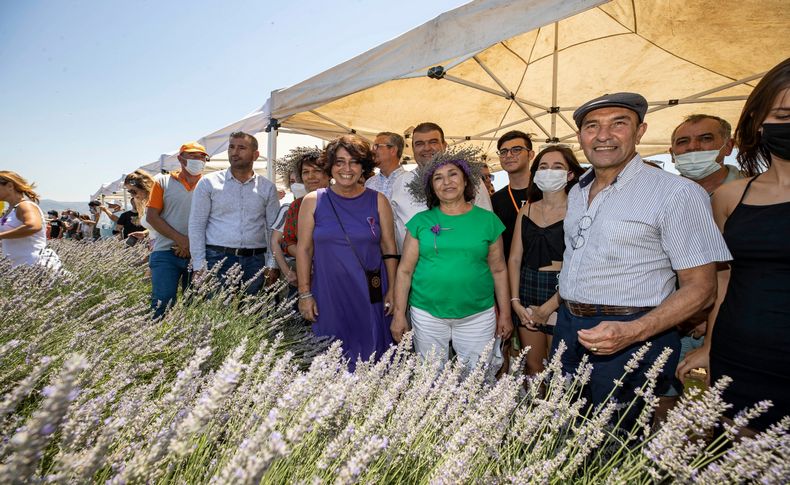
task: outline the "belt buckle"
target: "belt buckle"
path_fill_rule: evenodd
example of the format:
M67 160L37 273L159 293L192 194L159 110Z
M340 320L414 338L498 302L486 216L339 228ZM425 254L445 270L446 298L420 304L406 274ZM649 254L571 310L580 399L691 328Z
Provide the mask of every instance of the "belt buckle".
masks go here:
M239 254L239 250L240 252L241 248L235 248L234 251L234 255L237 257L241 256Z

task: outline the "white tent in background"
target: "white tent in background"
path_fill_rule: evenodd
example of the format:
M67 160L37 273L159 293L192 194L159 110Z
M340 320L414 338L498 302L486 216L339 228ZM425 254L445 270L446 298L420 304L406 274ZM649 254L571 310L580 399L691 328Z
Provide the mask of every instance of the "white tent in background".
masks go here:
M266 119L263 115L262 111L259 110L244 117L243 119L222 128L195 141L203 145L211 158L216 155L227 161L227 149L230 134L237 131L242 131L246 133L253 134L259 133L263 131L266 125ZM162 154L157 161L144 165L140 168L153 174L180 169L180 165L177 159L178 151ZM261 146L265 146L266 140L262 137L259 141Z
M606 92L636 91L649 100L648 129L639 149L643 156L666 152L672 129L689 113L710 113L736 123L745 99L765 72L790 55L790 11L785 0L550 0L476 0L446 13L398 37L292 87L275 91L262 107L242 119L198 140L212 156L226 150L229 133L239 130L252 134L269 130L266 158L276 158L278 132L310 135L326 140L351 132L370 138L380 131L394 131L410 135L412 127L423 120L440 123L451 143L472 142L493 154L496 139L512 128L534 134L536 143L565 143L577 147L572 112L580 104ZM155 173L176 168L175 153L168 153L143 168Z
M269 121L268 125L325 138L351 132L370 138L380 131L394 131L406 134L420 121L439 122L451 143L471 142L493 153L496 139L511 128L535 134L537 143L576 143L576 134L571 115L577 105L607 92L636 91L649 99L648 129L639 150L644 156L662 152L668 148L671 131L685 115L701 112L714 114L736 123L745 99L764 72L790 55L790 12L786 0L698 0L691 2L670 0L478 0L448 12L396 38L294 86L274 92L261 110Z

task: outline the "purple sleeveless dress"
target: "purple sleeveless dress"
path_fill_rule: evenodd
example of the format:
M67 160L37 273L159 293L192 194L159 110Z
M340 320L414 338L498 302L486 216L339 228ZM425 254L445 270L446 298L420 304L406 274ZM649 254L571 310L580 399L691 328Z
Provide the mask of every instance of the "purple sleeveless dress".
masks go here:
M367 189L357 197L345 198L334 193L329 189L318 189L315 211L313 271L311 290L316 301L319 315L313 326L314 333L319 336L332 336L342 341L345 354L350 360L349 368L353 372L358 356L365 360L375 352L377 359L393 342L389 327L392 318L384 316L383 302L371 304L365 272L349 244L328 199L329 197L358 256L367 270L381 269L383 295L389 287L381 252L381 234L376 191Z

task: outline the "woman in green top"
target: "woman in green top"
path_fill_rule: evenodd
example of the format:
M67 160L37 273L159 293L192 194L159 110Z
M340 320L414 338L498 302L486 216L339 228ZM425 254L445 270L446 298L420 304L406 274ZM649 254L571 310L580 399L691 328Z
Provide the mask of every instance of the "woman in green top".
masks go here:
M406 225L408 230L396 279L394 318L390 328L397 342L408 329L406 310L409 305L415 348L424 358L434 347L438 357L446 361L449 357L449 346L451 342L455 353L470 369L477 363L485 347L495 337L508 339L513 329L510 317L510 296L501 236L504 227L496 214L473 205L476 184L469 182L481 178L475 173L481 169L474 159L475 151L464 149L441 155L423 168L410 190L415 197L423 196L429 209L414 216ZM498 316L494 303L498 302Z

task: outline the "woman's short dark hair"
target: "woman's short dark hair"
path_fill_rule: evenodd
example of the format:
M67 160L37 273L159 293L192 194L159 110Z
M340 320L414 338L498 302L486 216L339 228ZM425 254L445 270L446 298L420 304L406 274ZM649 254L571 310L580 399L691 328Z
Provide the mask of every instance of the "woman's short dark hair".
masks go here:
M474 200L476 195L476 182L470 180L468 175L460 165L451 161L446 164L452 164L456 166L463 175L464 183L465 181L464 196L464 200L467 202ZM432 180L425 185L427 189L425 193L426 197L426 204L429 209L439 205L440 201L434 190Z
M763 167L768 168L771 163L771 156L769 150L761 141L760 128L772 108L775 99L782 91L790 86L790 57L770 70L759 82L753 90L745 103L739 120L736 127L734 138L738 150L737 159L742 170L748 176L758 175Z
M563 146L556 145L547 147L539 152L532 163L530 170L530 179L528 193L528 201L531 203L543 199L543 194L539 187L533 183L534 178L541 160L544 155L551 152L559 152L568 165L570 171L574 173L574 178L565 185L566 194L577 183L579 178L585 171L579 163L573 152L570 148Z
M369 174L373 173L374 166L373 155L370 144L364 139L356 135L351 134L339 137L329 143L325 150L327 163L323 168L329 177L332 177L331 170L336 162L337 150L342 147L350 154L352 158L358 161L362 167L363 176Z
M326 151L314 153L304 155L297 161L295 177L299 183L303 183L302 172L304 165L313 166L323 171L326 171Z

